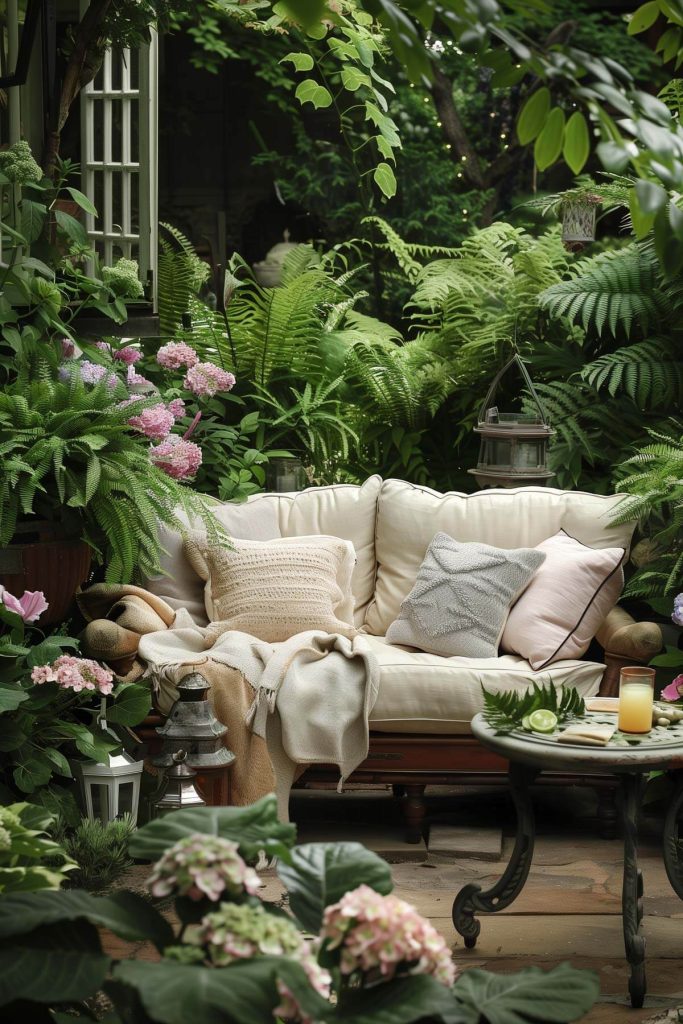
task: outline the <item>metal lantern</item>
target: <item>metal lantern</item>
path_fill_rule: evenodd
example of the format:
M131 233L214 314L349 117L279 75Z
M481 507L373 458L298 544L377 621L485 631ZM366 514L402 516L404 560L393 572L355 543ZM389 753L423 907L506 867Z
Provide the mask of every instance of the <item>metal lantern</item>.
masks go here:
M175 752L182 748L186 752L188 765L198 773L198 786L212 805L223 805L229 803L229 770L235 759L234 753L225 746L224 738L228 730L216 717L211 704L207 698L210 685L198 671L185 675L178 685L178 699L173 706L164 725L155 729L162 740L161 752L153 759L153 764L164 769L172 765Z
M73 763L74 773L79 780L83 803L87 817L91 820L100 819L104 825L116 819L125 813L129 813L134 823L137 821L140 790L140 781L143 768L143 761L137 761L124 750L122 753L108 756L105 762L86 761ZM102 728L106 729L106 722L102 722Z
M197 773L185 763L187 755L186 750L179 750L170 757L172 766L165 773L161 788L160 795L154 804L154 817L160 817L177 810L206 806L205 802L197 790L194 783Z
M565 248L571 252L579 252L589 243L595 240L597 206L603 201L599 195L587 195L580 198L565 201L562 205L562 241Z
M506 488L538 484L544 485L554 474L548 470L547 459L549 439L554 433L549 424L545 412L524 364L516 353L497 374L481 407L475 432L481 435L481 444L477 468L469 470L483 488L489 486ZM496 391L503 376L514 364L518 367L538 412L502 413L493 403Z

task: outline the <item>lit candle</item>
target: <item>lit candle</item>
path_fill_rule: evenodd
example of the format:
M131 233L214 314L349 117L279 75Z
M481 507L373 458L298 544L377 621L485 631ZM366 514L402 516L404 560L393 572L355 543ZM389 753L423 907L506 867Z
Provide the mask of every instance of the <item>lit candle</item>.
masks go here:
M622 681L619 697L619 705L618 728L622 731L632 733L646 733L650 731L652 726L653 706L653 687L650 682L642 681Z

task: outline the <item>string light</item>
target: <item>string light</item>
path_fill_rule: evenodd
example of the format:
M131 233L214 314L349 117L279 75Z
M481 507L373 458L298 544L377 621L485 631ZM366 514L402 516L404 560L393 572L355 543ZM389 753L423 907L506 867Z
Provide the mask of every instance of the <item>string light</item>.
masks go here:
M442 122L439 120L437 120L436 123L437 126L440 127L442 126Z
M447 143L445 147L448 151L449 150L452 148L450 143Z
M503 133L500 133L500 138L504 140L507 137L505 132L501 132Z
M462 162L466 162L467 160L467 156L465 155L464 154L461 158Z

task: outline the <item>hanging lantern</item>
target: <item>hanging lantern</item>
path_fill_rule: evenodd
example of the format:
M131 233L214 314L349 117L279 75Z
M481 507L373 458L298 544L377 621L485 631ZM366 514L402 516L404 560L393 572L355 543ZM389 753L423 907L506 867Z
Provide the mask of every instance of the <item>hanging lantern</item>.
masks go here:
M179 750L171 756L171 766L165 773L160 793L154 805L154 817L160 817L177 810L206 806L205 802L197 790L194 781L197 776L196 772L186 764L187 751Z
M554 433L547 421L547 417L524 364L516 353L497 374L481 407L475 432L481 435L481 444L477 468L469 470L482 487L517 487L538 484L544 485L554 474L548 470L547 460L549 439ZM498 386L503 376L514 364L518 367L538 412L502 413L493 403Z
M104 825L127 813L131 816L133 823L137 823L140 789L140 783L144 762L136 760L124 750L119 754L109 754L104 762L89 761L72 763L73 774L79 779L83 806L89 820L100 820ZM106 700L102 698L99 720L100 727L106 732L118 739L106 722Z
M562 205L562 241L566 250L570 252L581 252L587 244L595 240L597 206L602 202L602 197L595 195L585 195L580 198L567 200Z
M199 788L211 806L227 805L230 801L229 770L235 759L234 753L225 746L224 737L228 730L216 717L208 697L210 685L199 672L191 672L178 683L178 699L173 706L164 725L156 729L157 734L163 739L161 751L153 760L153 765L167 769L173 762L174 753L180 749L186 751L188 765L197 772Z

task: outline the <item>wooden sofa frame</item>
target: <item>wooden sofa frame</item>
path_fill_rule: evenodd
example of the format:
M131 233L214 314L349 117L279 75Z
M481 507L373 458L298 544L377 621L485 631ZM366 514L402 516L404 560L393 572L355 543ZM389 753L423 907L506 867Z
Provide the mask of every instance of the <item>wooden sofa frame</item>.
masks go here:
M348 781L369 784L390 784L401 802L407 827L406 842L418 843L423 833L426 808L424 796L426 785L480 785L503 784L507 777L508 762L482 747L471 735L422 734L371 732L368 756ZM652 622L636 622L624 609L617 607L607 617L596 638L603 650L606 667L599 693L602 697L618 695L619 674L622 667L634 663L647 663L662 647L661 627ZM606 837L614 836L616 827L615 784L611 777L546 773L539 778L542 784L587 785L597 789L601 833ZM307 769L296 785L312 787L338 781L338 768L331 765L317 765ZM156 727L162 723L163 717L158 711L147 719L136 732L151 754L159 744ZM216 788L210 778L203 778L200 771L198 783L208 804L230 803L230 793ZM135 658L134 651L127 659L110 663L118 675L126 676Z

